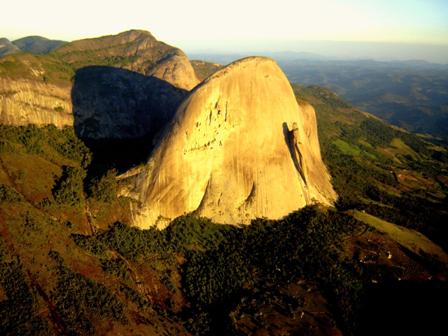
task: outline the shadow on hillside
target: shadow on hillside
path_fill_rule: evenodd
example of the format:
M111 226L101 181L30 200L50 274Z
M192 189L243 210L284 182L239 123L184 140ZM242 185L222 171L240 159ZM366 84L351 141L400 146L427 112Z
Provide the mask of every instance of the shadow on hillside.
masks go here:
M448 299L448 285L446 282L428 281L401 281L392 283L373 286L368 290L364 301L364 305L360 312L360 335L435 335L439 334L441 330L446 330L447 325L446 316L446 310L445 306Z
M154 145L154 141L167 124L171 121L177 108L188 92L181 90L164 81L154 77L148 77L132 71L106 66L90 66L78 70L75 75L71 94L73 107L75 131L79 138L83 140L93 153L93 159L89 174L100 175L107 170L113 167L122 172L137 164L146 160Z

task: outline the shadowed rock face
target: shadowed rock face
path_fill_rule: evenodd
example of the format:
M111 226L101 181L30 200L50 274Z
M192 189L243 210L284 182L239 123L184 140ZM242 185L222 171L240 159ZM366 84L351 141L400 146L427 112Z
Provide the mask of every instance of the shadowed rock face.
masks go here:
M75 120L74 124L77 133L81 138L96 139L126 139L143 137L149 134L156 134L171 120L177 108L186 95L186 91L179 89L164 81L154 77L149 77L127 70L101 66L93 66L78 70L75 77L72 92L73 111Z
M123 192L140 201L141 206L133 208L134 225L144 228L155 225L163 228L172 218L192 212L221 223L249 223L253 218L262 217L276 219L308 204L319 203L329 205L334 202L336 195L330 182L330 177L321 159L314 109L309 105L299 106L287 78L275 62L266 58L253 57L238 61L219 71L197 87L178 109L170 128L147 164L143 169L132 171L122 177L127 180L129 188ZM302 158L302 169L305 175L306 182L294 162L294 155L288 135L293 123L297 124L296 136Z

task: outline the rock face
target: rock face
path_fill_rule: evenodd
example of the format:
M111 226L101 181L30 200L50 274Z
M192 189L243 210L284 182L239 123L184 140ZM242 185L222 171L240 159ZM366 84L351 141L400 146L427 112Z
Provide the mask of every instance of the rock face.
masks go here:
M217 72L196 88L179 108L169 129L145 167L132 171L122 176L128 186L124 193L137 199L140 205L132 209L134 225L145 228L155 225L161 229L173 218L191 212L211 219L219 223L248 223L256 217L280 218L297 209L313 203L332 204L336 197L330 181L330 176L321 159L314 109L309 105L299 106L287 78L275 62L268 58L252 57L235 62ZM292 127L295 122L297 129L293 132Z
M151 69L148 69L148 73L152 76L164 80L181 89L190 90L194 88L199 82L192 66L186 55L181 50L176 50L176 51L162 59Z
M72 112L71 93L71 83L70 79L73 75L73 70L62 62L48 56L42 56L20 53L0 58L0 123L10 125L25 125L29 124L42 125L52 124L58 127L72 126L74 120Z
M154 38L149 32L140 30L131 30L117 35L113 35L96 38L79 40L68 44L58 49L56 53L61 59L77 68L93 65L104 65L122 68L164 80L181 89L190 90L199 83L195 73L187 57L181 50L159 41Z
M72 107L69 88L27 80L16 80L0 78L0 124L13 125L26 125L30 124L41 125L53 124L57 127L72 126L74 120L72 112Z

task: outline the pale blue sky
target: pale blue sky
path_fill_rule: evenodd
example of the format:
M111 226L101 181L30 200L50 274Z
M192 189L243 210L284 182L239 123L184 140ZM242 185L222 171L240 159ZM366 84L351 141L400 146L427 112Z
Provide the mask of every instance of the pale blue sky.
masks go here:
M0 36L14 39L29 35L40 35L56 39L70 40L116 33L134 28L149 30L159 39L192 51L211 47L232 50L248 43L255 46L257 50L272 49L271 44L287 45L293 41L356 41L430 44L448 46L448 0L245 0L157 0L79 0L75 1L53 0L14 0L2 5L2 13L0 23Z

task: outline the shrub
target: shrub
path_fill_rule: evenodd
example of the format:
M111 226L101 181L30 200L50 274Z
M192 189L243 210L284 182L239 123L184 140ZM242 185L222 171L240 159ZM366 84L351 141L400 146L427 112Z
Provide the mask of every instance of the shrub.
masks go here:
M23 196L12 188L6 185L2 184L0 184L0 201L3 202L11 203L15 202L19 202L23 200Z
M95 199L101 201L106 202L110 202L114 201L117 197L118 185L116 178L117 173L115 169L111 169L104 175L98 179L97 178L92 181L89 187L91 196Z

